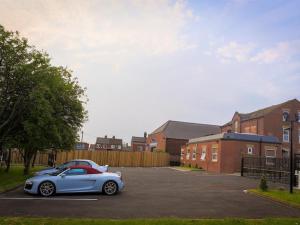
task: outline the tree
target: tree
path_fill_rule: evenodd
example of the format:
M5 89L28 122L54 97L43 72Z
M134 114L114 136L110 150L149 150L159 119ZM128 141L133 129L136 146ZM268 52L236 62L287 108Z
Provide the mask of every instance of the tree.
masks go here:
M78 131L87 117L87 113L84 108L84 104L86 100L85 89L81 88L77 80L72 77L72 72L66 68L53 66L51 65L49 56L45 53L37 50L33 47L28 45L26 39L20 39L17 33L6 32L0 25L0 42L11 51L3 51L0 54L0 64L2 58L9 58L18 54L22 55L23 60L13 60L8 64L12 69L9 70L5 68L0 75L0 93L3 92L7 98L1 98L0 103L4 102L4 107L0 108L4 113L0 114L0 138L2 145L9 145L18 148L22 154L24 161L24 174L28 174L32 158L37 151L41 151L47 149L69 149L73 147L77 138ZM14 45L6 40L13 40ZM21 53L17 52L21 49Z

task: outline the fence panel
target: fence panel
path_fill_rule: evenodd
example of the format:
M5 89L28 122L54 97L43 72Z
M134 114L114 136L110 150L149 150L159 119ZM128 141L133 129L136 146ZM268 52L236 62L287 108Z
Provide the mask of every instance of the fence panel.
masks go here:
M286 184L290 183L289 182L290 167L289 158L280 158L260 157L243 157L242 160L241 168L241 172L242 176L257 178L261 178L263 176L268 180L274 182Z
M161 167L170 165L170 157L168 153L162 152L149 152L115 151L90 151L75 150L71 151L66 151L58 152L56 156L56 164L60 164L73 159L89 159L94 161L100 165L108 165L112 167ZM36 157L36 164L43 165L47 165L49 154L44 152L42 153L38 153ZM12 164L22 164L23 162L22 157L18 151L12 151Z

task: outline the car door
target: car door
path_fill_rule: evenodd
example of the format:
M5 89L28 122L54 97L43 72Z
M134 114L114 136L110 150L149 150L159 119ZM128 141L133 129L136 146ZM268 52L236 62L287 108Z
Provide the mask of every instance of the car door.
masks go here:
M95 180L91 178L89 173L88 175L86 170L81 168L74 168L65 172L61 177L58 183L58 192L85 192L90 191L93 189Z

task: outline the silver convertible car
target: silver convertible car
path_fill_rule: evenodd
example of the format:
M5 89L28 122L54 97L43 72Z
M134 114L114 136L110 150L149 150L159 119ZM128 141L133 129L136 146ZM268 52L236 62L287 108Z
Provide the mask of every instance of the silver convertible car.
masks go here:
M39 194L45 197L53 195L56 193L76 193L97 192L101 192L107 195L113 195L124 188L124 184L121 173L101 172L95 169L88 166L72 166L72 167L49 174L39 176L35 176L25 181L24 191L31 194Z
M107 172L108 170L108 165L102 166L98 165L98 164L91 160L81 159L73 159L75 160L68 161L56 167L49 167L36 172L35 174L36 176L48 174L53 173L58 171L63 170L72 166L82 165L91 167L102 172Z

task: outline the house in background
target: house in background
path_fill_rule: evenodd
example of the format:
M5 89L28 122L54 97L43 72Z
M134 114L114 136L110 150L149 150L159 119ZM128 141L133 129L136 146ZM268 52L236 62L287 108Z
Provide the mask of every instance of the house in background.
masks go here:
M89 143L83 142L77 142L75 145L75 150L89 150Z
M283 103L275 105L262 109L249 113L243 113L235 112L231 121L225 124L221 127L222 132L229 132L248 133L262 135L272 136L276 136L282 144L282 149L281 149L283 157L288 157L290 150L290 134L291 120L295 121L293 124L293 147L294 153L300 153L300 103L297 99L293 99Z
M253 134L231 133L221 133L219 134L190 139L187 144L182 146L181 153L181 164L204 169L207 171L225 173L230 173L239 172L241 168L241 160L242 156L256 156L263 155L266 159L266 163L274 163L273 159L276 157L282 157L281 153L281 143L276 136L265 136Z
M123 148L122 143L122 139L118 139L113 136L112 138L108 138L107 136L103 137L97 137L95 145L95 150L122 150Z
M146 149L146 144L147 134L148 133L144 132L144 136L142 137L132 136L131 143L131 147L132 151L145 151Z
M180 163L181 146L186 144L189 139L201 137L214 134L220 133L220 127L216 125L202 124L185 122L177 121L173 121L169 120L147 136L147 151L162 151L170 153L170 165L179 165Z

